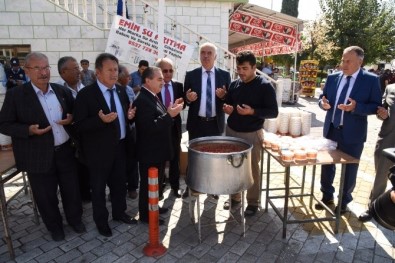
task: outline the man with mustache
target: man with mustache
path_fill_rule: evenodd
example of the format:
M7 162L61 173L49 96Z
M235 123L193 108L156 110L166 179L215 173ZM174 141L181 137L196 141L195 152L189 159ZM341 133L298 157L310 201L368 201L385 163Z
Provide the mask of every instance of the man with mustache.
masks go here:
M61 79L57 83L61 85L70 90L75 100L78 92L85 87L82 83L80 79L80 75L79 66L77 61L74 57L66 56L62 57L58 60L58 71L60 75ZM91 197L89 179L89 172L86 166L79 157L77 163L78 174L80 189L81 199L86 202L91 201ZM79 147L76 144L75 147Z
M43 221L54 241L62 241L65 237L62 220L58 205L57 191L59 187L66 219L75 232L82 233L86 231L81 219L82 209L73 149L70 140L73 105L73 98L71 92L59 85L49 82L50 76L50 68L47 56L37 52L32 52L26 56L25 70L31 81L21 86L15 87L7 92L0 116L0 132L12 137L15 160L19 170L27 172L32 191Z

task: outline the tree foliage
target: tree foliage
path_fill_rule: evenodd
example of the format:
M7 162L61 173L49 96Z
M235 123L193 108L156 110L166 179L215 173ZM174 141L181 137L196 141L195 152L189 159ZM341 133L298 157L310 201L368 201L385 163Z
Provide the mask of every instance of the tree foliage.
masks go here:
M281 13L283 13L294 17L298 17L298 10L299 0L283 0L282 3Z
M395 7L394 0L320 0L320 5L324 15L324 20L327 26L326 38L329 42L333 43L337 48L333 50L333 57L338 60L341 58L343 49L352 45L357 45L363 48L365 52L365 63L373 63L379 60L387 61L394 57L395 53Z
M339 61L333 61L333 57L332 54L338 51L339 49L333 41L327 39L326 35L329 29L322 17L321 17L316 20L305 23L304 28L302 34L303 53L305 53L308 59L314 59L320 61L320 65L333 64L337 64Z

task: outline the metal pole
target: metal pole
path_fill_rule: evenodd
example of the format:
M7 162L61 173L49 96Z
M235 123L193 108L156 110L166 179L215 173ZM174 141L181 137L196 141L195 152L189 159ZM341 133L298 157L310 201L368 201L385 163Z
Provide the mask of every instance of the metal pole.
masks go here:
M298 42L298 35L299 29L298 24L295 29L296 33L296 41L295 43L296 47L295 51L294 68L293 76L292 89L292 97L291 101L292 103L296 103L295 96L296 77L297 65L297 60Z
M163 58L164 56L164 22L165 4L165 0L159 0L158 11L158 58Z

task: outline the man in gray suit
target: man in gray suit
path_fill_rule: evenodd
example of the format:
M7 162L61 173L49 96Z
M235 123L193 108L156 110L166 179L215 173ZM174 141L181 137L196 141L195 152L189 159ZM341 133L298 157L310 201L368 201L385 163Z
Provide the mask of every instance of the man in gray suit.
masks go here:
M383 95L382 107L378 107L377 113L377 117L383 121L378 137L374 154L375 168L376 174L372 190L371 191L369 199L369 206L386 190L388 179L388 174L390 167L394 164L388 158L384 156L383 149L395 147L395 137L393 133L395 130L395 114L392 114L392 111L395 111L395 83L387 86ZM363 222L369 221L372 217L369 208L359 216L359 220Z

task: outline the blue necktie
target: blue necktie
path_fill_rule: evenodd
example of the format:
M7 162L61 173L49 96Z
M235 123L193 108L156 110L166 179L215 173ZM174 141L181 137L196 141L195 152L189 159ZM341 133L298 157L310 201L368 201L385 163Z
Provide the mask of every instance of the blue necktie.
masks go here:
M335 128L338 128L340 126L342 114L343 111L337 108L339 104L344 104L344 103L348 89L349 89L349 87L351 76L347 76L347 81L342 90L336 105L335 112L333 120L333 124Z
M117 111L114 96L114 91L113 89L109 89L110 95L110 111L113 112L117 113ZM121 137L120 122L118 117L116 120L114 120L118 134L118 138L120 138Z
M206 71L206 72L208 75L207 79L206 92L206 117L212 117L212 95L211 84L211 80L210 75L211 71Z

